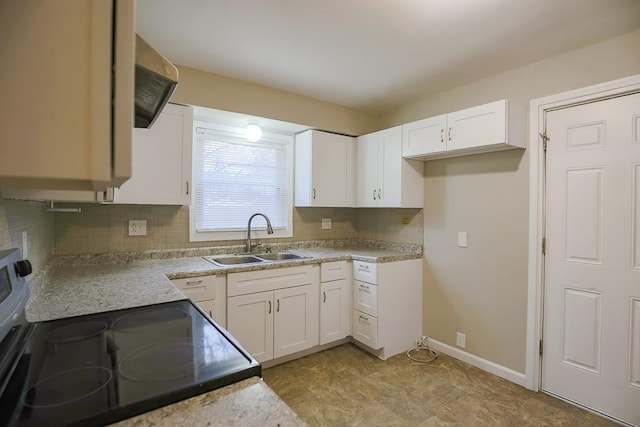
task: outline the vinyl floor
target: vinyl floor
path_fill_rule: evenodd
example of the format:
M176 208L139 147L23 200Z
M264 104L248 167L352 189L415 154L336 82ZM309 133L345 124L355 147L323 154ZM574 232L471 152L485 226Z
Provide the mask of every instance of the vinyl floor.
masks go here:
M607 420L542 393L536 393L460 361L441 354L434 362L423 364L411 361L403 354L382 361L352 344L346 344L264 370L264 380L309 426L615 426Z

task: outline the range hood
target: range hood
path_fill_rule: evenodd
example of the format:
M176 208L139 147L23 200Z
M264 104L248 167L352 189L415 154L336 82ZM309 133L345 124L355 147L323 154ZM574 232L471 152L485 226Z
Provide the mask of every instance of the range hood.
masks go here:
M160 53L151 47L143 38L136 34L135 86L135 128L150 128L171 96L178 82L178 69Z

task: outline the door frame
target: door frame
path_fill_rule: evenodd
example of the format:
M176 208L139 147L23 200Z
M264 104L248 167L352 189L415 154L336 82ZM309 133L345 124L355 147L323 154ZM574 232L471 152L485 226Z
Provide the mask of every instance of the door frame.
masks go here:
M545 229L545 193L544 152L542 148L542 139L540 135L544 132L546 111L634 92L640 91L640 74L632 76L544 97L530 100L530 127L529 146L530 166L529 193L529 229L528 262L527 319L526 346L525 385L530 390L537 391L541 389L542 360L539 354L539 343L542 337L544 277L544 257L542 253L542 245Z

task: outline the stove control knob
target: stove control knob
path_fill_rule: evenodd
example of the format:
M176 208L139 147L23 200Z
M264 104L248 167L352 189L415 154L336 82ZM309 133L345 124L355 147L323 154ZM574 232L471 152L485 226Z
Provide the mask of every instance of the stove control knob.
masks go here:
M19 277L24 277L32 273L32 266L29 260L22 260L15 263L15 268L16 272Z

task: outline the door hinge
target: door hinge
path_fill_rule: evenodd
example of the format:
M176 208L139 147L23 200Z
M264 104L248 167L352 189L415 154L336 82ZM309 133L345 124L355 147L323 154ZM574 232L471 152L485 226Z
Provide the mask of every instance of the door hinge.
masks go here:
M539 343L539 356L542 357L543 355L543 340L540 340Z
M543 237L542 242L542 254L545 255L546 255L546 237Z
M545 133L541 133L539 134L542 139L543 143L543 151L547 152L547 148L548 142L550 139L547 135L546 131Z

